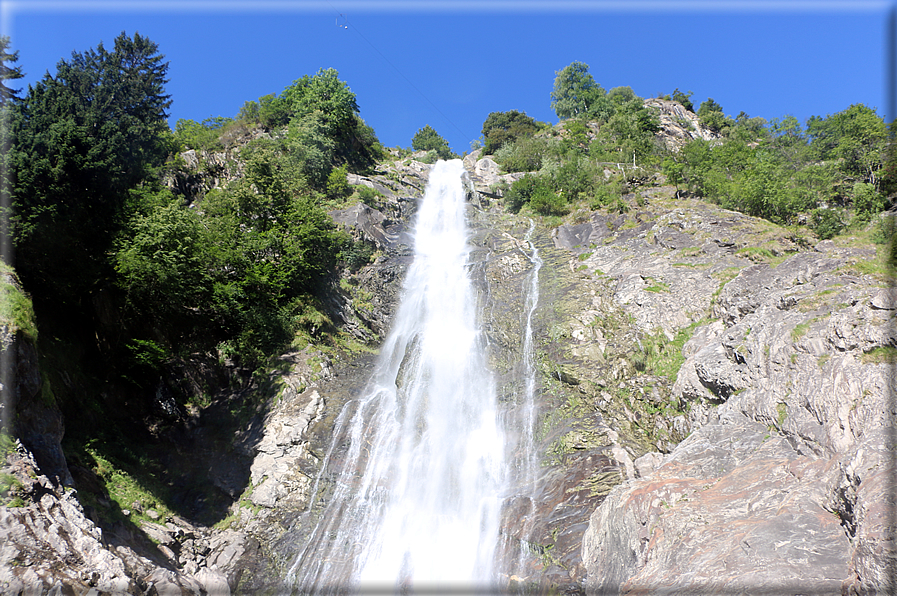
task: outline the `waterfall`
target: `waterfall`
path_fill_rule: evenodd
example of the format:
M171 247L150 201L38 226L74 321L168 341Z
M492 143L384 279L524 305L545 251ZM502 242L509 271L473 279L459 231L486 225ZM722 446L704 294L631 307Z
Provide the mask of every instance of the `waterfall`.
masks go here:
M539 275L543 262L536 247L531 238L536 224L531 219L530 226L524 239L531 251L527 257L534 266L526 280L524 290L526 298L522 353L524 388L524 396L519 400L520 414L520 450L522 454L517 485L525 487L530 503L523 521L522 535L528 535L531 528L536 496L537 475L539 468L538 455L534 433L537 414L536 391L537 386L535 355L533 336L533 319L539 300ZM523 543L520 544L517 569L521 569L529 553Z
M287 578L296 591L315 594L376 591L415 592L491 590L496 586L495 563L501 506L507 483L505 434L500 423L494 380L486 365L483 337L478 327L475 296L468 270L469 248L462 161L437 162L418 211L414 231L415 255L405 280L401 302L370 382L361 397L347 404L337 420L332 443L314 491L333 491L308 544L294 563Z

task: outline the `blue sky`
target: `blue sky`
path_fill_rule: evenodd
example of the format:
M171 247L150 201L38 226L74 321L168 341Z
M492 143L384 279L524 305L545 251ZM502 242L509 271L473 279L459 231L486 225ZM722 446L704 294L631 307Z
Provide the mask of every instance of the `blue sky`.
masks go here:
M888 39L887 26L894 2L871 0L826 1L728 0L721 2L666 0L574 0L545 2L525 0L431 0L215 1L193 0L0 0L0 30L12 38L12 50L19 50L25 88L55 68L58 61L103 42L109 49L119 32L139 32L156 42L169 63L170 121L235 115L245 101L281 91L294 80L322 68L334 67L356 95L362 116L387 146L410 146L413 133L429 123L460 153L468 150L490 112L518 109L541 121L558 122L549 103L555 72L574 61L585 62L598 83L607 89L628 84L643 98L679 89L692 92L695 105L712 96L732 117L742 111L769 119L793 115L803 122L812 115L826 116L859 102L878 109L878 114L889 117Z

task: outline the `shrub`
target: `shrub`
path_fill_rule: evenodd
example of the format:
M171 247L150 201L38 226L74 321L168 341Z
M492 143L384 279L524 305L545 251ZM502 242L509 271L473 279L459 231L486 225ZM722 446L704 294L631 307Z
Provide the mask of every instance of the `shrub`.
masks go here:
M622 184L618 181L614 181L601 184L595 186L594 192L589 204L590 209L596 210L614 203L621 201L622 191Z
M538 123L523 112L513 110L506 112L491 112L483 124L482 133L485 140L484 154L493 154L504 145L511 143L521 136L530 136L539 129Z
M514 142L503 146L493 156L494 160L507 172L529 172L538 171L542 166L548 148L548 144L546 140L527 136L519 138Z
M594 169L587 160L569 160L563 163L555 172L553 181L555 189L570 200L584 198L593 193L594 185Z
M328 174L326 186L327 190L327 194L330 198L337 199L346 199L352 192L347 180L347 167L345 165L334 169Z
M418 151L435 151L438 157L445 160L457 157L451 150L446 140L442 137L431 126L427 125L418 130L412 139L412 147Z
M812 211L810 227L814 230L818 237L823 240L830 239L839 234L843 227L840 213L836 209L820 208Z
M222 149L219 137L222 128L234 120L229 118L219 117L211 117L206 119L201 123L188 119L180 119L176 122L175 131L176 142L184 149L207 150Z
M694 92L690 91L686 93L681 92L677 87L672 94L672 100L676 101L682 105L685 109L694 113L694 106L690 99Z
M559 196L547 185L542 184L537 186L529 201L530 208L535 212L541 215L566 215L569 211L565 200Z
M364 185L356 187L356 191L361 202L369 206L376 208L378 204L378 200L382 195L380 192L373 188Z
M897 222L894 215L889 213L879 217L871 236L872 241L877 244L886 244L891 241L897 231Z
M869 221L872 216L884 210L886 206L886 199L877 192L874 185L862 182L856 182L853 187L853 204L858 218L862 221Z

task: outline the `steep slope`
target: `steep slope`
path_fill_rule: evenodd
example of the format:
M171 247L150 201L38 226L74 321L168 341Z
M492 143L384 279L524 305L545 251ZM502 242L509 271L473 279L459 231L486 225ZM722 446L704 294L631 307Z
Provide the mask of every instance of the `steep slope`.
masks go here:
M502 530L509 552L524 559L503 578L508 589L550 593L718 592L793 591L882 593L894 568L893 405L894 305L880 250L861 236L817 243L770 223L695 201L675 200L675 189L649 181L623 197L627 209L574 212L569 223L552 229L504 212L495 188L495 165L474 157L468 161L474 274L501 401L512 404L522 389L524 308L532 242L543 258L534 328L540 414L533 447L540 463L536 487L519 485L506 501ZM5 586L68 585L142 593L152 588L204 593L276 591L323 508L328 479L318 480L336 415L370 377L372 355L343 352L333 357L311 346L283 355L278 365L194 419L183 443L206 454L222 445L216 415L245 400L249 407L223 451L209 459L209 480L233 497L229 518L215 528L199 527L178 516L101 533L64 481L45 477L54 465L35 461L24 444L8 456L8 470L23 485L24 506L3 508ZM407 158L387 165L374 175L349 179L381 193L374 206L361 204L332 213L336 221L377 248L379 257L334 287L328 308L339 325L361 341L374 342L387 331L410 255L406 227L427 177L428 165ZM39 392L39 371L30 369L20 379L34 381L30 397ZM48 429L51 454L62 433Z

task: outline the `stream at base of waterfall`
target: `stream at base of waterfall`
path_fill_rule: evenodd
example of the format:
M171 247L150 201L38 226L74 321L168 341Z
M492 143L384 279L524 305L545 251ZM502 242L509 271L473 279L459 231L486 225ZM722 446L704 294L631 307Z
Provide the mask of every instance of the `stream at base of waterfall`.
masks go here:
M308 544L292 565L287 580L296 592L315 594L385 592L494 591L524 558L522 545L502 545L499 528L501 512L511 486L533 486L538 463L530 447L534 424L535 373L532 360L532 318L538 298L538 252L530 242L532 271L522 291L527 293L524 345L525 389L512 410L499 408L493 376L487 366L485 339L479 327L476 294L469 272L470 246L462 161L438 162L431 171L428 186L418 209L414 229L414 260L408 271L392 330L381 347L377 368L363 393L347 404L337 419L332 442L312 491L327 495L327 504Z

